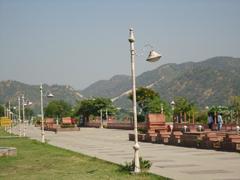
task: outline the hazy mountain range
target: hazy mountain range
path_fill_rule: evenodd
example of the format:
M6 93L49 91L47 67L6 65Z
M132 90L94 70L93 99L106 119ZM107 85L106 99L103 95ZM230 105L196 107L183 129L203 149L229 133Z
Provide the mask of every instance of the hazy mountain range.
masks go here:
M176 96L184 96L190 101L201 107L213 105L224 105L228 104L229 98L231 96L240 95L240 58L224 57L215 57L199 62L190 62L179 64L165 64L151 71L145 72L137 77L137 86L143 86L151 88L157 91L163 99L169 102ZM94 83L85 89L78 91L69 86L61 86L57 85L49 86L45 84L44 89L55 94L55 99L62 99L72 104L76 101L84 97L95 97L99 96L111 98L116 105L123 107L129 107L131 103L125 96L131 91L131 77L126 75L117 75L108 80L101 80ZM39 86L28 85L15 81L2 81L0 84L0 104L9 101L17 101L16 97L24 93L35 105L35 107L39 107L40 99Z
M146 72L137 77L137 86L143 86L151 88L157 91L163 99L169 102L176 96L184 96L190 101L202 107L212 105L228 105L229 97L235 95L240 95L240 58L224 57L215 57L199 62L190 62L179 64L169 64L163 65L151 71ZM131 89L131 77L123 75L124 76L117 75L109 80L101 81L94 83L80 93L86 96L100 96L113 98L116 104L123 106L124 103L129 105L131 102L127 102L125 94Z
M5 104L10 101L10 102L13 106L17 106L18 102L18 97L22 97L23 93L25 97L25 101L31 101L32 103L31 107L29 108L33 108L36 112L40 112L40 89L39 85L30 85L26 84L16 81L6 80L8 81L1 81L0 84L0 104ZM65 85L66 86L60 85L54 85L50 86L46 84L43 84L43 101L45 106L49 101L54 100L61 99L71 104L75 104L76 100L81 100L82 96L79 92L79 91L74 90L71 86ZM53 98L49 98L46 96L50 93L51 93L55 96Z

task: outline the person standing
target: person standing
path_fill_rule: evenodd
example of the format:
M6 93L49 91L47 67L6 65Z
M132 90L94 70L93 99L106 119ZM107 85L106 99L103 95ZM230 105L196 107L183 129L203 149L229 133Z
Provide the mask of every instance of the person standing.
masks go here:
M218 130L221 130L223 122L222 117L222 113L218 113L217 119L218 121Z
M213 121L213 117L211 113L209 111L208 116L208 125L209 129L211 129L212 131Z

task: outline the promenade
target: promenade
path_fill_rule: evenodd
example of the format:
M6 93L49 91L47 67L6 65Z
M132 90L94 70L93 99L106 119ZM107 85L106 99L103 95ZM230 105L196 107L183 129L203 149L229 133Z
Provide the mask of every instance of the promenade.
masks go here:
M140 156L144 159L150 160L153 163L150 172L178 180L240 180L240 153L232 152L225 152L210 150L204 150L200 149L171 146L159 144L145 143L140 143ZM134 131L123 130L107 129L85 128L80 129L82 130L73 132L59 132L56 134L53 132L45 131L46 138L48 143L60 147L105 160L120 164L124 164L124 162L130 162L133 158L133 148L134 142L128 140L128 134ZM33 126L28 126L26 131L27 137L41 141L41 136L40 129ZM18 129L14 127L13 131L18 133Z

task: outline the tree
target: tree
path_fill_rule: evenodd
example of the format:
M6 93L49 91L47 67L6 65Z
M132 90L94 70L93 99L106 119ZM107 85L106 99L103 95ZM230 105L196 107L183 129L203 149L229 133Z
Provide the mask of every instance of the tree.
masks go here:
M45 112L44 113L46 117L60 117L58 118L69 116L71 115L71 106L69 104L62 100L53 100L55 101L51 101L45 109Z
M146 105L147 104L152 100L157 97L159 97L159 94L154 91L154 90L147 88L143 87L139 87L136 91L136 101L138 105L141 110L142 111ZM133 95L131 92L128 97L131 100L133 100Z
M230 107L235 111L236 111L240 112L240 96L232 96L230 99Z
M144 116L149 113L159 113L161 112L161 108L163 108L163 110L164 114L169 115L170 113L170 109L168 103L167 103L161 99L158 93L151 89L143 87L141 87L136 90L136 98L137 104L140 109L140 114L142 114ZM128 98L131 100L133 99L132 93L131 92Z
M186 98L182 97L176 97L174 98L175 104L174 113L177 114L181 113L182 112L191 112L195 110L194 104L189 102Z
M232 116L237 122L239 120L240 112L240 96L232 96L230 99L230 104L231 118L232 120Z
M29 108L25 108L25 115L28 120L30 120L30 119L34 114L33 110Z
M0 117L4 116L4 108L1 104L0 107Z
M117 111L113 104L111 100L107 98L97 97L98 98L86 99L78 102L76 109L76 113L77 115L81 115L88 120L90 115L97 116L99 116L100 112L101 109L103 112L107 110L108 114L110 115L115 114L116 110Z

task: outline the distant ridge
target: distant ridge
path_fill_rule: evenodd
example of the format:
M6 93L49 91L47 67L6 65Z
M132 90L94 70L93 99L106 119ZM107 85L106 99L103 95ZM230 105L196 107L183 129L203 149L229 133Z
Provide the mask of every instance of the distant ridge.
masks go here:
M137 86L144 86L156 90L162 98L169 102L176 96L184 96L190 101L201 107L216 105L227 105L230 96L240 96L240 58L226 57L214 57L204 61L198 62L188 62L180 64L171 63L163 65L151 71L148 71L143 73L137 77ZM85 89L80 91L78 91L67 85L54 85L50 86L46 84L42 84L46 95L47 90L55 95L54 99L62 99L71 104L75 104L76 100L81 100L82 98L93 97L104 97L111 98L117 106L126 108L130 107L131 103L127 98L128 93L131 92L131 77L126 75L117 75L108 80L101 80L94 83ZM8 80L6 81L0 81L0 103L4 104L10 100L13 105L17 105L17 97L22 95L24 93L26 98L33 102L32 108L37 112L40 112L40 97L39 86L22 83L17 81ZM45 106L49 99L44 98Z
M34 103L30 106L36 111L34 112L40 112L40 92L39 85L29 85L16 81L9 80L5 81L0 81L0 103L3 104L7 103L9 100L13 106L17 106L17 100L18 96L22 96L24 94L26 100L33 102ZM76 100L79 100L83 98L79 91L74 90L71 86L67 85L54 85L50 86L46 84L43 84L43 88L44 100L45 106L48 102L49 101L54 100L61 99L71 104L75 104ZM49 99L45 96L50 92L54 94L54 98L50 99Z
M214 57L204 61L198 62L188 62L180 64L171 63L163 65L151 71L145 72L137 77L137 86L143 86L154 89L160 94L162 98L169 102L176 96L184 96L199 106L202 107L213 105L224 105L228 104L229 96L240 95L240 58L226 57ZM84 96L102 96L111 98L118 106L129 106L130 103L125 96L131 91L131 76L115 76L109 80L98 81L81 91Z

